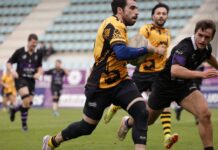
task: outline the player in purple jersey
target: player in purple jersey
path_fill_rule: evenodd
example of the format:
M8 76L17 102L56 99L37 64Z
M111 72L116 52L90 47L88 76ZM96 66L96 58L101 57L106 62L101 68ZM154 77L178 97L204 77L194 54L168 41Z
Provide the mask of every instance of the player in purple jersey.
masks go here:
M22 101L22 105L14 108L10 109L10 120L14 122L15 116L16 111L21 111L22 128L25 132L26 131L28 130L27 121L28 115L28 111L31 106L33 98L35 86L35 80L39 78L42 73L42 53L36 49L38 38L36 34L30 34L28 38L28 41L27 46L23 47L20 48L15 51L9 59L7 64L7 68L12 71L14 78L15 76L15 83L16 89L21 97ZM12 64L17 64L16 72L15 70L13 70Z
M59 60L56 60L55 64L55 68L49 70L44 72L44 74L49 75L51 75L52 80L51 83L51 91L53 99L53 106L52 104L53 113L55 116L59 116L60 115L58 111L58 105L59 99L61 95L61 93L63 86L63 79L65 75L68 75L68 71L62 68L61 65L62 64L61 60L57 59Z
M149 115L148 124L153 124L162 112L164 108L169 107L171 102L175 101L185 109L192 114L197 117L199 122L198 126L199 132L200 137L205 150L214 150L213 143L213 134L211 118L211 114L204 96L203 95L200 90L198 90L193 80L197 78L212 78L218 76L218 63L215 57L212 53L212 48L210 44L216 32L216 28L215 23L211 20L201 20L196 24L195 31L194 35L190 37L184 39L177 45L173 49L169 58L166 63L165 67L158 75L152 86L152 91L149 97L148 102L148 106ZM205 61L206 61L212 66L217 69L212 69L201 71L197 71L196 68ZM130 126L128 123L126 126Z

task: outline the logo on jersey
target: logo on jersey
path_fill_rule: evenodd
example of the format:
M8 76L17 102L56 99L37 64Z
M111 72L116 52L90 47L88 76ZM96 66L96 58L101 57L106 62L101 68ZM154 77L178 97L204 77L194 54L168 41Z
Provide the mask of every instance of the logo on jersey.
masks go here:
M22 59L26 59L27 57L27 55L25 53L22 57Z
M182 55L183 55L183 51L181 50L176 50L175 54Z
M113 39L122 39L123 37L121 35L120 31L116 29L114 30Z
M36 61L38 58L38 56L36 54L34 58Z
M106 39L108 39L110 35L111 30L112 29L108 28L104 30L103 37Z

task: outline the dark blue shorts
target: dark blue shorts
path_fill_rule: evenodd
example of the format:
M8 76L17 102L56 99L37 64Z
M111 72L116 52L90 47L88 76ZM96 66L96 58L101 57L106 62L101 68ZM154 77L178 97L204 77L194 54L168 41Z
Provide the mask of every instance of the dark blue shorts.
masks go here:
M33 79L19 78L20 79L15 79L15 86L17 91L20 89L24 87L28 87L29 93L30 95L34 95L35 87L35 80Z
M191 93L197 89L194 83L192 82L181 84L171 82L167 81L162 81L164 80L156 79L153 84L152 91L149 97L148 102L149 107L155 110L158 110L163 109L170 106L171 102L175 101L179 105L181 101Z
M135 98L142 97L136 86L132 80L126 80L124 81L123 81L116 86L111 88L105 89L100 89L96 87L90 86L86 86L85 90L86 100L83 112L84 112L84 114L91 118L95 120L100 120L103 114L105 108L112 104L120 106L124 109L126 109L130 102L134 100Z
M158 72L148 73L144 73L134 72L133 76L132 78L138 88L141 93L144 92L153 90L152 89L152 85L158 74Z

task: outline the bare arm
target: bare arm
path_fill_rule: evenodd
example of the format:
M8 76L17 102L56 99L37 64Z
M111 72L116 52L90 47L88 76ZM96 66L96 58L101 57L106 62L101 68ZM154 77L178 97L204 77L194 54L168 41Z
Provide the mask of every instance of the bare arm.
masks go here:
M34 74L34 79L39 79L39 78L43 73L42 67L40 67L36 70L38 71Z
M210 78L217 77L218 75L218 71L214 69L209 69L204 71L190 70L184 67L177 64L173 64L175 65L172 65L171 70L171 75L174 77L186 79L204 78Z
M12 64L8 62L6 67L7 67L8 70L10 70L14 78L19 78L19 76L17 72L13 69Z
M66 76L68 76L70 71L67 69L63 69Z
M212 55L210 59L207 60L208 63L215 68L218 69L218 63L214 55Z

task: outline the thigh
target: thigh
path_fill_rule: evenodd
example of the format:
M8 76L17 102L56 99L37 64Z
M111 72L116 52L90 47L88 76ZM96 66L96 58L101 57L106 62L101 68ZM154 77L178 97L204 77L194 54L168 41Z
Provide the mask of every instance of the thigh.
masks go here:
M109 106L111 104L111 100L110 95L111 97L110 90L105 90L99 89L95 87L86 87L85 91L86 101L84 106L83 113L88 117L94 120L100 120L103 114L105 108Z
M159 116L163 111L163 109L155 110L151 108L148 106L147 109L149 113L148 124L149 125L153 124L157 119Z
M145 91L151 91L153 81L136 81L135 83L137 87L138 88L140 93L144 92Z
M30 88L28 87L32 84L30 83L26 80L22 78L17 79L15 81L15 85L18 92L20 96L28 95L32 93L30 93Z
M25 86L21 87L18 91L18 92L21 97L27 95L29 95L30 94L29 89L27 86Z
M194 91L185 97L180 103L181 106L185 109L191 113L196 116L198 116L203 113L206 113L208 110L208 105L204 96L199 90L196 90Z
M114 105L121 106L125 111L127 107L134 99L135 101L135 99L140 97L142 98L141 94L136 86L132 80L127 80L125 81L118 85L118 86L114 92L115 93L115 97L114 97L112 102L113 102Z

